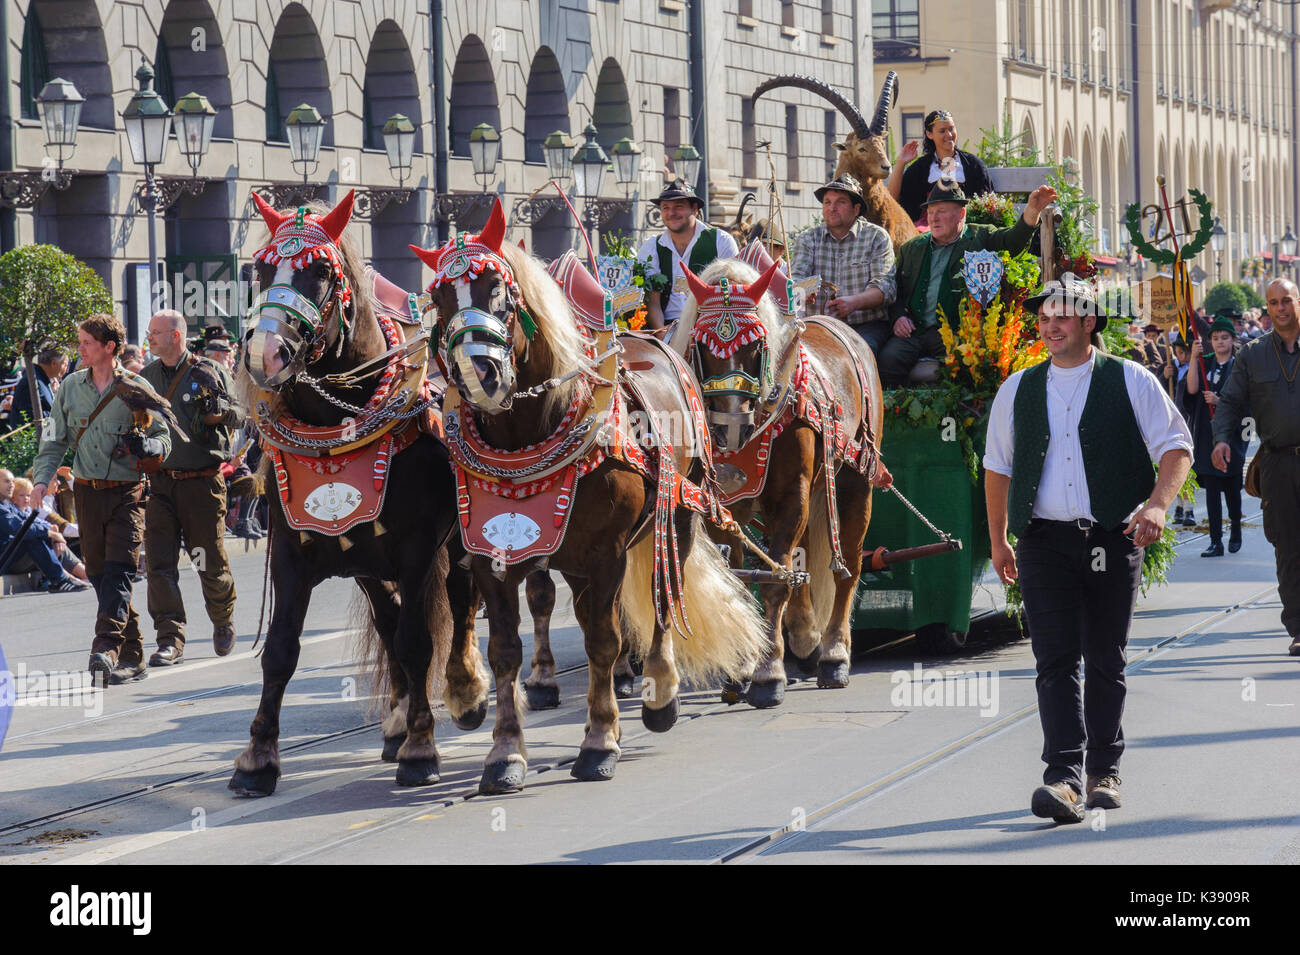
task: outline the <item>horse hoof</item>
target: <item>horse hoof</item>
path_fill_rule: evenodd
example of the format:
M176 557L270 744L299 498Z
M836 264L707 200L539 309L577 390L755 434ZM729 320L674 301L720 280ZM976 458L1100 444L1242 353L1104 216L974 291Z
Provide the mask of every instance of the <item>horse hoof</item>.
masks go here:
M784 680L775 680L766 682L755 682L751 685L746 694L746 701L755 708L772 708L780 705L784 700L786 684Z
M817 684L819 688L845 688L849 686L850 678L850 667L848 661L827 661L821 663L818 668L818 675Z
M528 707L535 711L553 709L558 707L560 703L560 697L558 685L526 685L525 689Z
M438 770L438 761L436 757L420 758L399 760L396 775L396 785L403 787L413 787L430 785L438 782L440 778Z
M456 727L462 730L471 731L481 726L486 716L488 707L488 702L485 697L478 705L467 710L458 717L453 717L453 722Z
M787 647L785 654L786 660L793 661L799 672L805 676L815 676L818 672L818 665L822 648L817 644L807 657L798 657Z
M502 761L485 766L479 789L481 794L500 794L521 791L524 787L524 780L527 765L519 761Z
M750 686L749 681L741 681L725 680L723 684L721 695L721 702L731 705L741 703Z
M607 781L614 777L615 768L619 755L618 751L611 750L582 749L571 771L571 777L583 781Z
M238 796L254 798L269 796L274 793L278 779L281 774L278 765L270 764L258 770L248 771L237 768L227 787Z
M652 732L662 733L670 730L677 721L679 713L679 705L678 698L674 697L667 706L657 709L652 709L643 704L641 713L644 726Z
M391 763L397 761L397 753L406 740L406 733L399 736L389 737L384 737L383 747L381 757L382 761Z
M615 675L614 680L614 688L615 696L620 699L630 699L636 697L635 686L635 677L631 675Z

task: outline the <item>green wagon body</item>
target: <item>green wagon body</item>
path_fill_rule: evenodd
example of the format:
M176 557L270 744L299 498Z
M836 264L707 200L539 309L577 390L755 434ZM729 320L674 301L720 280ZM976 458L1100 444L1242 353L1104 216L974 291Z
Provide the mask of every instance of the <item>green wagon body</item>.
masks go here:
M973 591L987 568L990 552L982 473L979 482L973 484L959 441L944 441L934 428L917 428L887 418L882 445L886 461L900 491L936 526L961 540L963 549L893 566L879 573L864 571L854 597L851 622L853 629L880 629L910 632L936 623L962 635L969 629ZM892 495L878 490L873 494L873 509L864 549L870 551L881 545L893 551L936 542L934 534Z

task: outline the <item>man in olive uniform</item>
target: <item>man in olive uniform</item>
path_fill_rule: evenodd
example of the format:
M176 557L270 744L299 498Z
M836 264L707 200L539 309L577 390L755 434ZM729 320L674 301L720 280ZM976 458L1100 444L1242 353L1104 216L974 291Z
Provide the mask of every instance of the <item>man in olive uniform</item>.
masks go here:
M123 323L109 314L96 314L78 325L79 369L65 379L43 424L41 445L33 466L35 500L41 500L70 446L76 449L73 465L75 503L86 571L98 597L98 609L89 667L91 673L103 673L106 682L120 683L143 675L143 646L138 617L131 603L131 588L142 538L145 488L141 471L159 462L172 450L168 425L155 414L143 428L137 425L132 407L144 399L158 399L144 380L122 368L116 358L126 339Z
M186 320L177 310L162 310L151 318L148 334L153 360L140 375L170 403L179 425L170 453L151 482L151 492L146 509L145 546L148 583L148 609L154 620L158 650L150 657L149 666L166 666L181 662L184 653L186 614L179 585L179 548L183 545L199 574L208 617L213 625L213 643L217 656L229 655L236 641L232 621L236 592L223 542L226 510L226 485L220 466L230 458L231 428L239 419L230 397L234 387L228 371L210 360L193 355L186 347Z
M1282 609L1281 620L1290 637L1289 654L1300 657L1300 390L1297 373L1300 366L1300 295L1295 284L1287 279L1276 279L1267 287L1266 298L1272 330L1245 346L1236 357L1231 375L1220 394L1212 424L1215 445L1211 463L1220 470L1227 471L1233 437L1242 433L1243 419L1250 416L1262 444L1258 454L1258 484L1263 507L1263 522L1266 539L1274 546Z

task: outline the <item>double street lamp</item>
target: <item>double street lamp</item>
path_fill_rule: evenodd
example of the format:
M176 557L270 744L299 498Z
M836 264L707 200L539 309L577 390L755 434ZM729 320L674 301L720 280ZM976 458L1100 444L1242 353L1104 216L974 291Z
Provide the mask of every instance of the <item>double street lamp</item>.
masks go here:
M164 100L153 88L154 71L143 61L135 74L139 85L122 115L133 162L145 167L146 185L144 200L148 215L148 234L151 299L155 285L159 280L156 240L156 218L158 192L153 169L165 159L173 115Z

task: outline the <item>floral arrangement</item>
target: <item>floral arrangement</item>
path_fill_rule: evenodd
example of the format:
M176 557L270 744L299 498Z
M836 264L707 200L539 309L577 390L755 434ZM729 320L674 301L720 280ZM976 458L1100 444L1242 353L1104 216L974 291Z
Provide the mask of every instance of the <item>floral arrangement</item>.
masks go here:
M1025 321L1022 299L1013 298L1006 303L1000 293L984 308L969 294L959 306L960 315L955 329L940 309L939 331L946 350L944 365L951 380L963 388L969 398L982 404L989 401L1010 374L1046 358L1045 346L1036 337L1033 325Z
M968 224L989 224L1001 229L1014 226L1019 216L1014 203L1009 196L992 192L972 196L966 207L966 220Z

